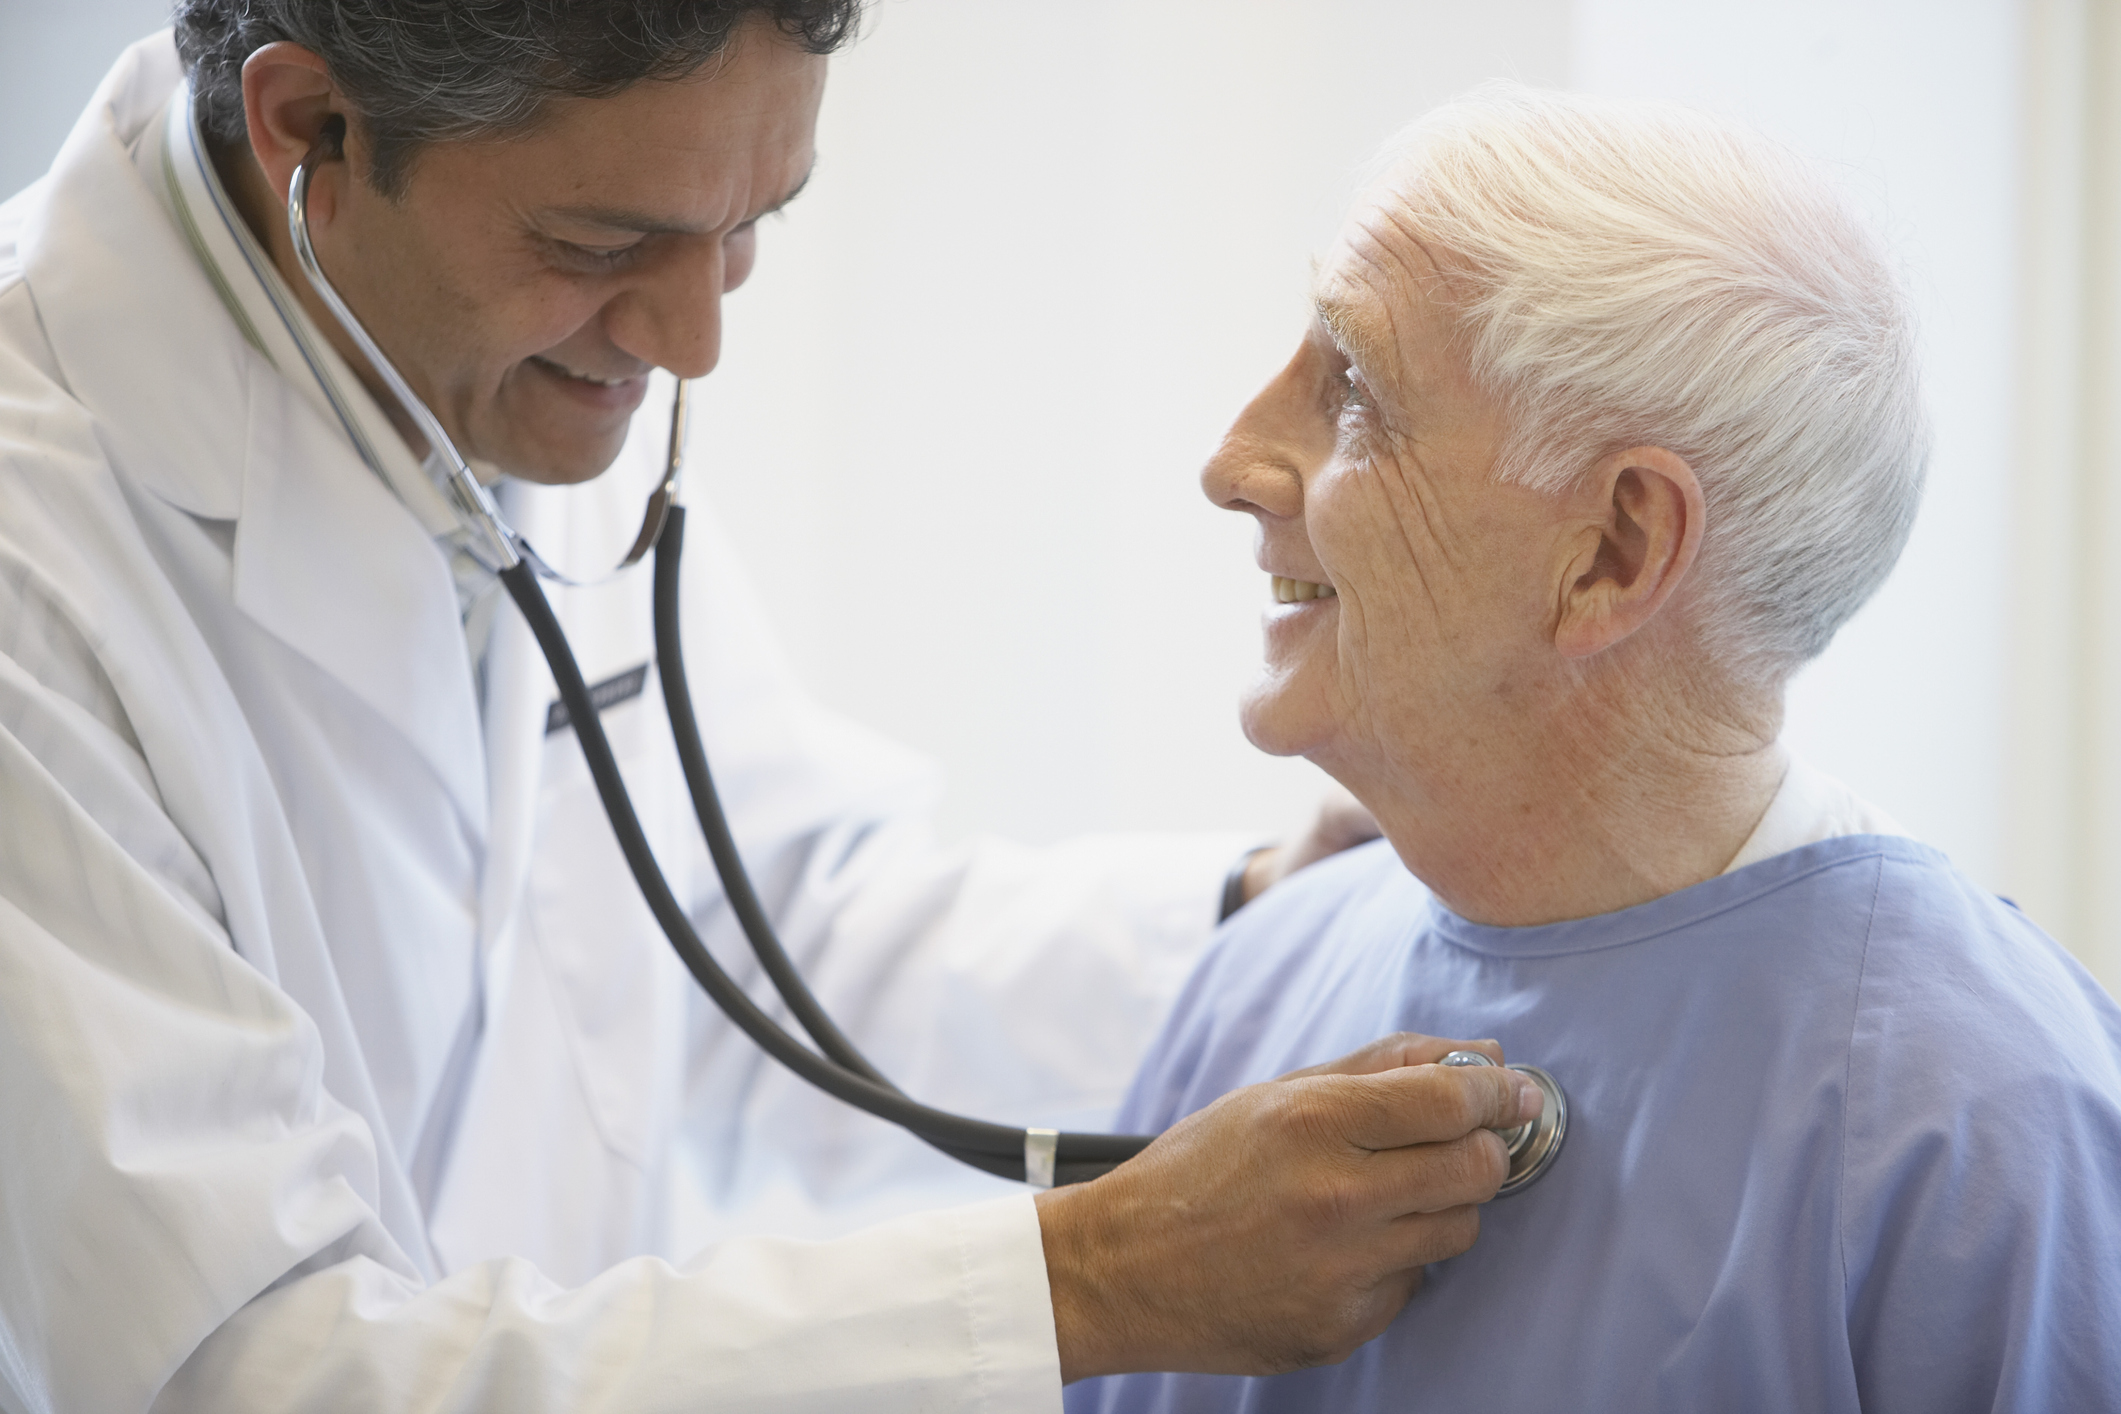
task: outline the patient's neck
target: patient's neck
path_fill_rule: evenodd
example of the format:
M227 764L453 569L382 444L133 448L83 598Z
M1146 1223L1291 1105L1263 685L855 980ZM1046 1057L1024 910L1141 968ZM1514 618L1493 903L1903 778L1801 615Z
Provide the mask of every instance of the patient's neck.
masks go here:
M1780 689L1743 691L1722 680L1693 678L1674 661L1623 660L1534 699L1512 719L1492 721L1478 742L1451 753L1412 743L1408 756L1363 785L1330 766L1372 808L1405 864L1448 906L1471 921L1502 926L1528 926L1606 913L1649 901L1722 873L1756 826L1779 788L1787 762L1777 742L1781 721Z

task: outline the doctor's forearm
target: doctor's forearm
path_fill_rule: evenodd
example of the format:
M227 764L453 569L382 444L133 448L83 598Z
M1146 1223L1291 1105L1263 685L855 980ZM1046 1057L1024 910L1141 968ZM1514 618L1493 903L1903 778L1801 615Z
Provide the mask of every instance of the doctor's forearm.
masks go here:
M251 1302L198 1347L153 1407L162 1411L302 1411L306 1414L418 1409L444 1414L539 1414L593 1408L657 1411L835 1411L857 1406L867 1414L946 1409L1058 1412L1053 1356L1045 1330L1035 1220L1019 1195L896 1221L828 1242L731 1239L681 1267L646 1257L619 1264L582 1286L564 1290L521 1261L482 1263L423 1290L367 1263L350 1262L289 1283Z

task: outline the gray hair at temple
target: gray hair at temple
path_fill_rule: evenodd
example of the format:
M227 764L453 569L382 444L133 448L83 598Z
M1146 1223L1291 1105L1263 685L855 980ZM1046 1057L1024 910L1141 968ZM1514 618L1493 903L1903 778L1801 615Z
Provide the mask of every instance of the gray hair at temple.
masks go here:
M1594 98L1495 83L1430 113L1396 138L1380 165L1408 234L1445 255L1442 295L1476 382L1503 402L1509 425L1497 475L1534 488L1559 489L1605 454L1637 445L1662 445L1687 459L1704 489L1708 518L1698 565L1707 650L1739 680L1772 687L1819 652L1887 577L1908 538L1920 501L1930 444L1907 294L1880 245L1815 166L1745 127L1675 106Z
M410 164L421 145L518 131L534 124L551 97L606 97L644 79L675 79L697 71L724 49L740 23L757 16L812 53L830 53L852 37L863 0L178 0L174 16L176 45L190 75L204 130L217 143L234 146L247 141L241 75L247 57L270 42L293 41L318 55L353 106L372 153L368 182L387 196L402 194Z

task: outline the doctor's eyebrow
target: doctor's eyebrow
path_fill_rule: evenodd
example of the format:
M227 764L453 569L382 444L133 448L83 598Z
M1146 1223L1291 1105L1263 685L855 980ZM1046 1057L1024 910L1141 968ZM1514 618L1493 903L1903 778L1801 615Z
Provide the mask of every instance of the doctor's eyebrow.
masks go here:
M693 223L671 221L667 217L632 209L595 206L562 206L550 208L551 214L566 219L616 230L643 234L700 235L709 233ZM802 179L776 201L736 224L738 228L752 224L783 209L803 191L810 181L811 172L806 172Z

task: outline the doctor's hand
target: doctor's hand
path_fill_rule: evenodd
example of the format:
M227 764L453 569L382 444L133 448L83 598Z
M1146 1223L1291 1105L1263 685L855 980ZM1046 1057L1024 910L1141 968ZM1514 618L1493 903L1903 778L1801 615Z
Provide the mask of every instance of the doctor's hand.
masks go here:
M1370 811L1352 794L1337 785L1331 786L1306 826L1285 842L1256 851L1248 858L1243 871L1240 903L1248 902L1289 875L1332 855L1380 837L1381 830Z
M1266 1375L1341 1360L1382 1331L1420 1286L1422 1265L1464 1252L1478 1236L1478 1205L1492 1197L1508 1171L1505 1149L1491 1129L1515 1126L1538 1114L1542 1097L1530 1081L1502 1067L1443 1067L1433 1063L1455 1048L1478 1049L1501 1061L1494 1042L1454 1042L1403 1033L1333 1063L1232 1092L1171 1128L1137 1157L1090 1183L1042 1192L1037 1199L1065 1382L1105 1373L1153 1370Z

